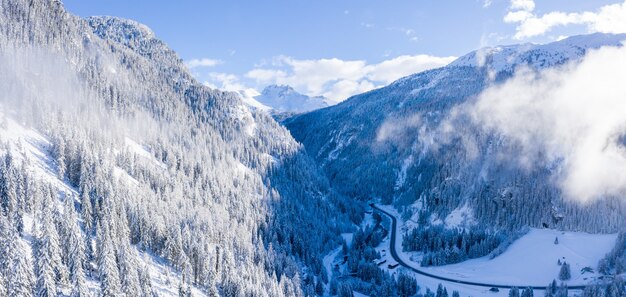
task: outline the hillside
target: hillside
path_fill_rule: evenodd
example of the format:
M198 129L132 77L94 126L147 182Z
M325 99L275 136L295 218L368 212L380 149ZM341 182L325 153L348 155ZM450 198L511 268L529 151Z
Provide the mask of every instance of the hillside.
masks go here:
M624 203L611 197L582 206L562 198L561 191L552 181L552 174L559 170L558 166L547 164L529 169L501 157L517 149L502 135L486 132L467 121L447 126L453 112L460 112L457 108L473 102L487 88L507 81L519 70L529 69L533 71L563 67L580 60L591 50L604 46L619 46L626 35L597 34L570 37L564 40L544 45L525 44L481 49L461 57L447 66L402 78L386 87L354 96L335 106L286 119L285 125L322 168L335 188L345 194L362 200L379 199L384 203L394 203L397 207L409 206L408 217L423 211L432 216L432 220L442 219L468 204L479 222L505 230L514 230L526 225L571 230L584 230L592 232L613 232L621 229L624 224ZM589 216L590 220L580 220L580 216Z
M66 295L139 296L190 294L216 295L297 296L328 281L321 263L322 256L340 243L339 233L352 229L352 220L359 221L360 209L329 188L327 181L287 131L266 114L248 108L236 94L209 89L198 82L188 73L180 58L147 27L132 21L111 17L93 17L85 20L67 13L59 1L4 1L0 7L1 90L0 105L3 120L0 171L2 198L2 230L0 246L3 255L9 255L1 265L0 294L14 296L35 292L39 296L54 295L58 292Z

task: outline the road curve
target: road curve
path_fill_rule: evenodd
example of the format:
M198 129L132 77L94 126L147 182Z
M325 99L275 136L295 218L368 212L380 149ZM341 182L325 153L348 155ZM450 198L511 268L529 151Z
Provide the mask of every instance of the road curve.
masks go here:
M460 284L475 286L494 288L500 288L509 289L515 287L522 289L530 287L535 290L546 290L548 286L524 286L516 285L496 284L492 284L479 282L467 281L440 276L418 269L405 262L398 256L396 248L396 242L397 220L395 216L380 208L374 204L370 204L371 207L384 214L390 218L392 222L391 230L390 251L392 258L404 267L418 274L439 280ZM577 286L568 286L568 289L583 289L587 286L579 285Z

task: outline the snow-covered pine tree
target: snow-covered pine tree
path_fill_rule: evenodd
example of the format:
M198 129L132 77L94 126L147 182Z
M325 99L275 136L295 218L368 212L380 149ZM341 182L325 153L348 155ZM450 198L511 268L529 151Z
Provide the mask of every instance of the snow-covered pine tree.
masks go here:
M559 274L559 278L561 281L565 281L571 279L571 273L570 266L567 262L563 262L563 263L561 266L561 268Z
M120 246L118 256L121 283L122 287L122 291L129 296L136 296L140 295L141 290L140 285L139 276L137 272L137 263L134 252L132 248L129 244L125 243Z
M144 269L138 268L139 282L139 286L141 290L141 296L145 296L150 297L154 296L152 283L148 265L142 268Z
M37 280L36 285L36 292L37 296L56 296L58 283L67 284L67 269L62 261L62 251L60 246L59 237L56 226L53 220L56 204L56 199L52 197L56 191L48 187L44 187L44 191L41 191L42 197L41 209L38 215L38 221L41 222L37 225L36 238L37 236L35 254Z
M8 247L9 253L4 255L10 259L11 263L9 278L8 283L7 296L24 296L26 297L33 296L34 277L32 269L32 264L29 257L26 253L26 251L29 247L24 244L21 239L17 230L12 230L9 239Z
M8 282L4 275L5 274L0 274L0 296L8 296Z
M109 234L108 222L103 222L103 224L97 223L97 232L98 238L97 242L98 246L98 253L97 257L98 261L98 273L101 284L101 292L103 297L114 297L121 293L119 271L111 238Z
M524 289L523 290L521 293L521 297L534 297L534 292L532 288L528 287Z

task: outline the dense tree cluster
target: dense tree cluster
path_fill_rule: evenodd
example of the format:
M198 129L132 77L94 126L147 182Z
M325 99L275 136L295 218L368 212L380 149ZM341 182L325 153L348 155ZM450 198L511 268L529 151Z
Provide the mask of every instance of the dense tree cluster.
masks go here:
M353 288L358 288L361 292L384 296L385 295L390 296L397 292L399 282L409 282L408 278L395 280L390 274L379 268L376 262L380 258L380 254L374 249L387 234L387 230L383 227L379 219L374 226L367 226L362 229L358 229L354 234L351 243L344 244L343 248L343 252L346 257L346 273L353 275L361 281L354 281L350 282ZM333 275L333 277L339 277L339 275ZM414 282L416 280L410 279Z
M462 262L468 259L477 258L487 255L499 246L505 241L506 235L501 233L494 232L490 233L481 228L472 228L468 230L455 228L451 229L447 229L442 225L426 227L414 228L403 236L402 244L405 251L420 251L424 253L421 263L422 266L437 266Z
M5 128L7 117L42 134L46 138L34 144L44 153L40 160L29 160L29 153L14 144L0 146L0 203L3 209L0 242L4 252L0 290L11 292L10 296L51 296L61 292L75 296L87 296L86 281L98 281L101 296L150 296L154 293L150 268L141 264L144 257L155 257L168 263L170 277L183 296L197 289L208 295L296 296L321 294L327 278L321 262L323 255L340 244L339 233L350 231L362 217L361 206L334 192L298 143L267 114L248 109L236 95L204 87L190 76L181 60L146 28L134 22L113 18L94 18L84 20L66 13L59 1L5 1L0 4L1 100ZM44 166L46 174L34 176L30 172L37 166ZM20 271L7 280L7 269Z
M542 155L536 156L538 166L529 166L517 157L523 155L518 144L492 131L486 131L463 116L448 117L454 110L473 100L492 83L499 83L513 76L509 70L494 74L484 67L462 66L450 66L418 73L401 79L385 87L352 97L337 105L287 119L285 123L296 139L302 142L309 153L322 167L336 189L350 196L367 200L373 197L380 197L383 203L393 203L399 208L417 203L441 220L454 210L467 205L473 210L473 217L477 222L501 229L516 230L526 226L597 232L617 232L626 224L626 202L616 197L606 197L583 206L563 197L556 182L562 163L544 160ZM558 65L558 56L536 54L538 59L544 59Z
M545 292L545 296L548 297L567 297L568 295L568 289L567 284L563 283L559 286L556 281L557 280L553 280L548 286L546 291Z
M606 275L618 275L626 272L626 233L621 231L618 235L615 245L611 251L604 258L599 261L598 268L599 272Z
M608 282L592 285L586 287L583 291L582 297L607 297L626 296L626 283L622 277L617 277Z
M373 213L374 225L367 225L363 228L358 229L353 235L351 243L343 245L343 253L345 257L345 268L344 275L340 275L341 271L335 270L331 282L331 294L337 293L342 297L342 288L348 287L352 290L364 293L373 296L383 296L420 297L424 296L433 297L449 297L447 289L440 284L436 294L428 289L421 294L419 285L411 275L400 270L391 274L381 269L381 265L389 265L384 261L380 260L381 256L375 249L388 234L389 220L383 220L379 214ZM459 293L455 291L451 296L458 297Z

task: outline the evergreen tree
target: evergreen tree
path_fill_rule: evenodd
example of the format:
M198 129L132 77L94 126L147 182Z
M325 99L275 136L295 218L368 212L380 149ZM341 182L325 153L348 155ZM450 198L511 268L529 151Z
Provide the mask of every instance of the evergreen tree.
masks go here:
M7 219L4 214L0 210L0 255L10 255L11 250L10 247L10 241L13 236L11 231L12 227ZM11 257L5 256L0 258L0 275L5 276L10 275L11 264Z
M548 286L545 293L547 297L550 296L550 297L555 295L557 291L557 284L556 280L553 280Z
M324 287L322 281L318 279L316 282L315 287L315 294L317 294L319 296L323 296L324 294Z
M154 295L153 290L151 278L148 266L144 266L143 271L138 271L139 277L139 285L141 290L142 296L146 296L150 297ZM214 296L208 295L211 297L216 297L218 296Z
M524 289L521 294L521 297L534 297L534 292L532 288L528 287Z
M8 296L8 282L4 275L5 274L0 274L0 296Z
M29 259L24 253L27 248L21 241L16 230L11 233L15 234L8 240L10 241L9 246L10 253L6 256L10 258L12 263L11 267L11 271L8 283L8 296L22 296L26 297L33 296L33 292L34 278L32 268L32 264Z
M36 287L36 296L41 297L47 296L52 297L57 295L57 291L58 265L61 265L59 245L54 224L52 222L50 208L45 206L42 213L42 222L39 226L39 231L37 232L36 251L35 255L36 261L36 272L37 276Z
M72 276L72 289L70 297L86 297L91 296L91 295L87 286L85 276L83 271L81 267L74 272Z
M351 286L347 282L343 282L339 284L338 291L338 297L354 297L353 290Z
M101 284L102 297L114 297L118 295L120 291L120 283L119 272L114 253L112 243L107 230L106 224L103 224L103 228L98 228L98 236L99 252L98 257L99 261L98 265L99 271L99 277Z
M85 185L82 190L80 197L81 199L81 215L84 223L84 227L87 234L92 234L93 228L93 215L92 204L90 196Z
M404 273L400 273L398 276L397 281L397 285L398 295L405 297L412 296L416 294L418 290L417 283L414 278Z
M63 141L55 141L56 145L54 148L54 153L56 157L57 166L59 179L64 180L65 178L66 171L65 152L65 142Z
M137 266L132 248L127 244L122 244L118 254L120 275L122 287L122 291L126 294L130 296L135 296L139 295L141 290L139 282L139 276L137 272Z
M507 296L512 297L520 297L520 293L518 288L516 287L514 287L509 290L509 295Z
M445 287L441 284L439 284L436 293L436 297L446 297L450 296L448 294L447 288Z
M563 281L565 281L571 279L571 273L569 264L566 262L564 262L561 266L561 268L559 274L559 279Z

